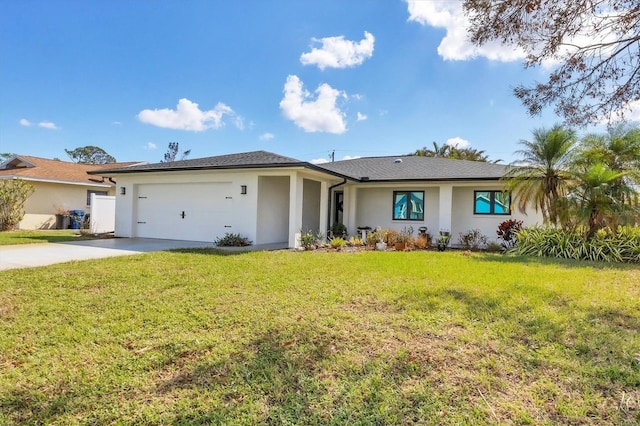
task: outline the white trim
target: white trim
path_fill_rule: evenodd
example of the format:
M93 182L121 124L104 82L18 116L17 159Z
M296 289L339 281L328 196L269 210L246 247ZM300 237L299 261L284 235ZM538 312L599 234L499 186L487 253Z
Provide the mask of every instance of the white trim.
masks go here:
M25 177L17 175L8 175L4 176L0 176L0 180L13 179L18 179L28 181L63 184L94 187L110 188L114 186L114 185L95 182L95 183L92 182L86 183L74 181L69 181L53 179L36 178L30 177Z

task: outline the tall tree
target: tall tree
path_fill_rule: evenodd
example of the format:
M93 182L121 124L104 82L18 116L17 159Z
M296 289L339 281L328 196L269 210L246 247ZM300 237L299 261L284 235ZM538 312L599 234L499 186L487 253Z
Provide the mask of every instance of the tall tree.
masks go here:
M570 169L572 157L572 150L576 143L576 132L557 125L550 129L538 129L533 131L533 141L522 140L520 143L524 148L516 152L522 156L519 167L512 167L505 176L507 188L513 191L516 196L518 208L521 212L525 212L528 204L533 204L536 210L541 210L544 220L556 224L561 220L561 204L568 191L569 182L571 178Z
M65 149L65 151L71 160L76 163L87 164L102 164L115 163L116 159L101 148L96 146L87 146L83 147L80 147L73 150L69 150Z
M168 151L164 154L164 158L162 162L166 163L175 161L179 153L179 142L170 142L168 145ZM183 160L191 154L191 150L185 150L180 156L179 160Z
M433 149L427 148L426 146L422 148L415 151L412 155L418 156L433 157L447 157L450 150L451 146L444 144L440 146L434 141L433 143Z
M522 85L515 88L514 92L532 115L539 114L544 107L554 104L556 113L563 118L568 125L582 126L605 118L612 122L618 117L622 118L633 102L640 100L640 2L636 0L464 0L463 6L470 20L469 30L471 41L480 46L497 41L522 50L526 56L525 68L548 64L554 65L547 81L529 86Z

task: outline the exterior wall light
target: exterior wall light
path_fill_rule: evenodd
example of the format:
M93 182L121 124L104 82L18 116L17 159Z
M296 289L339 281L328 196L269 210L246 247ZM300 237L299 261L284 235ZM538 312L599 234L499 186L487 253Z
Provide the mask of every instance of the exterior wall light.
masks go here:
M246 195L247 193L247 185L241 185L241 194Z
M125 195L126 193L126 187L120 187L120 193L121 195Z

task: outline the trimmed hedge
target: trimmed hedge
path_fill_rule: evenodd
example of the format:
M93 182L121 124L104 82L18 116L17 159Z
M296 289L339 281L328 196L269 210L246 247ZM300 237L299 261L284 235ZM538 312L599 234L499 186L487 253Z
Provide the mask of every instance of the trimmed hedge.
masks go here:
M519 255L529 255L593 261L630 263L640 263L640 227L636 226L618 227L615 232L608 228L600 230L590 239L586 239L583 232L579 230L571 231L545 227L537 227L525 229L517 232L517 245L509 252Z

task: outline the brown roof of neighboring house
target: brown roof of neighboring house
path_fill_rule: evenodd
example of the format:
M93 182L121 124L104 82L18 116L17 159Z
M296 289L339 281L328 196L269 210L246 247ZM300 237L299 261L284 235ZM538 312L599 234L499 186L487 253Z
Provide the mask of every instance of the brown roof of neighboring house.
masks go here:
M87 172L108 168L119 167L125 167L141 163L139 162L127 162L104 164L97 165L93 164L81 164L69 162L24 155L17 155L0 164L0 179L13 177L20 178L27 180L44 181L93 185L113 185L108 180L104 180L95 176L88 175Z

